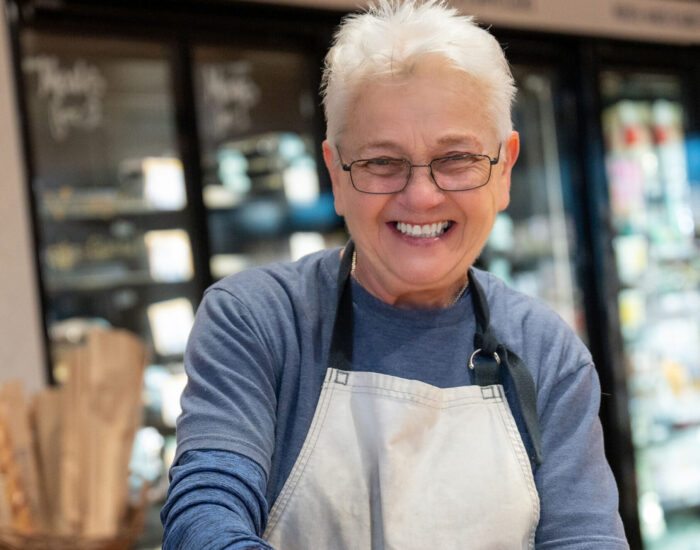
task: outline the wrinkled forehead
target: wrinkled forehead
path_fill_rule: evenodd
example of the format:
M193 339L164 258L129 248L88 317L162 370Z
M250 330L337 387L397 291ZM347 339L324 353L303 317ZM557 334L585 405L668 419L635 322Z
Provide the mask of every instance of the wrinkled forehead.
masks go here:
M497 126L488 108L490 99L488 85L475 77L444 62L432 63L425 61L412 67L410 71L396 72L360 82L349 95L345 118L339 138L344 147L358 147L376 143L397 144L407 143L412 139L420 139L423 143L433 146L454 142L462 147L477 152L496 138Z

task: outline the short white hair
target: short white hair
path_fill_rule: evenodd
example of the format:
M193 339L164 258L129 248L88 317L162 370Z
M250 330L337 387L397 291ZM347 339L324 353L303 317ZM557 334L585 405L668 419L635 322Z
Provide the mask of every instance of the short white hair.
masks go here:
M344 18L335 34L333 43L326 56L321 90L327 126L327 140L336 145L345 128L347 114L352 96L360 85L379 78L410 75L422 58L440 56L448 61L455 69L463 71L475 79L483 90L487 104L487 114L501 141L505 141L512 131L511 108L516 92L513 77L503 51L497 41L489 32L478 26L470 16L460 15L456 9L448 7L443 0L377 0L366 12L350 15Z

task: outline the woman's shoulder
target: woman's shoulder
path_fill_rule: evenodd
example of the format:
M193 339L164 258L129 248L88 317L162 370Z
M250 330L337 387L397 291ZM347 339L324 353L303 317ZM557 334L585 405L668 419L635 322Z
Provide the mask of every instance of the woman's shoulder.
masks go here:
M492 274L482 270L475 270L476 278L483 286L490 308L491 324L498 337L516 353L523 358L527 357L530 364L542 363L558 365L557 379L583 366L592 364L592 359L589 351L571 326L545 302L509 287L503 280Z
M487 298L492 317L503 317L508 318L517 323L530 322L536 321L538 325L550 328L559 326L563 330L573 331L564 319L545 302L541 299L526 294L511 287L496 275L480 269L473 269L477 279L481 283Z
M318 252L294 262L279 262L242 271L218 281L208 288L198 309L190 343L191 349L214 348L221 345L219 341L228 341L227 347L247 348L249 354L253 348L278 369L291 356L301 354L302 340L308 345L315 345L315 335L325 334L333 320L335 283L331 275L334 258L338 253L338 249Z
M332 292L335 284L333 269L337 271L339 248L317 251L295 261L275 262L246 269L217 281L205 291L205 295L228 295L252 308L263 302L275 301L313 301L324 298L327 293Z

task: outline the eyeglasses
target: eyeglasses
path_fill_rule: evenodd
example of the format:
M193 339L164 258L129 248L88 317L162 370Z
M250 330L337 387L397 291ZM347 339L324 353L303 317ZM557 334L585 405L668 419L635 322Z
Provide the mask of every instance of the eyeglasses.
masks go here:
M384 157L367 159L358 159L346 165L340 157L342 169L349 173L353 187L358 191L371 194L389 194L401 192L408 184L414 167L430 167L431 177L438 188L445 191L463 191L475 189L486 185L490 179L492 166L500 161L500 145L498 155L494 160L487 155L467 153L436 158L427 164L413 164L405 159Z

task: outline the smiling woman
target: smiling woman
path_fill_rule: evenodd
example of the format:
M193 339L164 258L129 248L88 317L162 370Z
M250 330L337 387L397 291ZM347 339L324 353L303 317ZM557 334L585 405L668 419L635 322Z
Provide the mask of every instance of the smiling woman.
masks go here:
M358 274L366 290L383 301L399 307L441 307L449 303L456 289L463 285L470 267L486 242L497 213L508 206L511 170L519 151L518 134L511 131L504 141L503 154L497 149L502 137L487 115L489 96L484 96L479 82L450 63L427 56L411 61L411 72L387 76L363 86L353 94L339 143L335 148L329 140L323 144L324 158L332 179L337 213L344 216L358 253ZM399 174L402 186L381 194L358 193L358 185L340 161L339 149L352 167L361 158L404 159L409 170ZM447 192L438 183L431 159L442 159L470 154L489 160L488 153L499 159L498 163L465 178L459 189ZM431 224L440 224L448 230L427 238L424 233L431 235ZM419 226L419 231L401 231L399 225ZM410 170L411 163L419 163L419 168ZM471 185L472 178L478 178L478 185Z
M514 79L494 37L437 0L387 1L344 21L326 58L323 88L328 130L322 153L332 181L336 212L343 215L352 238L345 249L320 252L290 264L276 264L231 276L209 289L199 309L186 356L188 383L183 395L171 489L162 516L165 528L164 548L389 549L522 548L627 549L617 508L616 486L605 459L598 411L600 392L590 353L560 318L539 303L512 290L494 276L472 267L491 231L497 214L509 205L512 168L519 155L519 137L509 122Z

